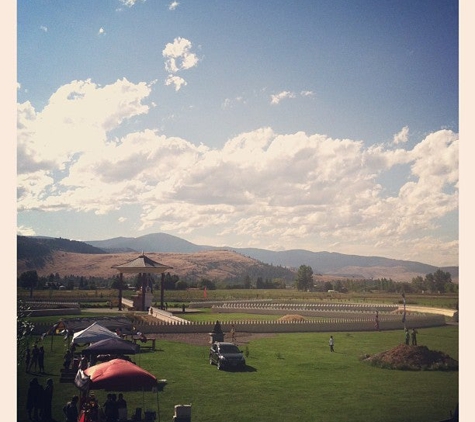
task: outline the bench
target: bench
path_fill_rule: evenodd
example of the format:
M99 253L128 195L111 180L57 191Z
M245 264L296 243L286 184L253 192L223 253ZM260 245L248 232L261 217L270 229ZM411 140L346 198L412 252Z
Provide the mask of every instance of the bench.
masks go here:
M144 336L146 335L140 336L134 335L132 338L135 344L139 343L140 347L148 347L152 349L152 350L156 350L156 343L157 337L154 335ZM146 343L151 342L151 346L143 346L143 344L148 344Z

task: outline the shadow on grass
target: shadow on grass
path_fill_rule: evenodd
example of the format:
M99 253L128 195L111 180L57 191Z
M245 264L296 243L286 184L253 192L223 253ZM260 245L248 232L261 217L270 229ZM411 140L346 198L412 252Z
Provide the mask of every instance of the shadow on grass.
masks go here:
M220 369L220 371L227 372L255 372L258 370L252 366L246 365L245 366L240 368L238 367L225 367Z
M158 347L154 350L150 348L148 349L141 349L140 352L135 355L136 356L140 354L148 354L158 352L164 352L165 350L159 347Z
M226 368L225 370L228 372L255 372L258 370L252 366L246 365L244 367L240 368Z

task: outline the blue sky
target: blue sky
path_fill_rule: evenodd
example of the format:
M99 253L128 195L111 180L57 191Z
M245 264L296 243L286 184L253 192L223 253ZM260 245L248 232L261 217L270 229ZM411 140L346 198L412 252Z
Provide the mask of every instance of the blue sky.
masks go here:
M117 0L64 2L23 0L17 1L17 233L61 237L86 241L165 232L198 244L274 249L303 249L414 260L441 266L459 264L459 2L447 0L349 1L187 1Z

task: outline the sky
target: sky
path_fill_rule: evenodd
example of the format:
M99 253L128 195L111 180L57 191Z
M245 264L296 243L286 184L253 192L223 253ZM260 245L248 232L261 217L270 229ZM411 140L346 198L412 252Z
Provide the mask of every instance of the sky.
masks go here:
M128 0L78 1L18 0L16 35L16 234L50 236L86 241L164 232L201 245L262 248L273 250L302 249L417 261L437 266L459 265L459 2L448 0L334 0L190 1Z

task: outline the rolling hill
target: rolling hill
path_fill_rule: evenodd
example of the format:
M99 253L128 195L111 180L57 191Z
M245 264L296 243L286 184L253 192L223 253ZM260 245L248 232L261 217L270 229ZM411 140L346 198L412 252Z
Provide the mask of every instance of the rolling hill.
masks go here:
M36 268L39 275L46 275L57 272L62 275L75 275L108 277L117 273L110 267L133 259L143 252L152 259L173 267L172 273L184 279L198 279L203 277L214 280L238 280L246 275L293 280L299 266L304 264L312 267L314 274L329 278L386 278L402 282L409 282L416 276L424 276L439 269L430 265L413 261L398 260L381 257L368 257L326 252L313 252L305 250L274 251L252 248L220 248L209 246L197 245L177 237L162 233L157 233L134 238L120 237L106 240L81 242L55 238L18 236L18 244L17 273ZM440 268L451 273L453 282L458 283L458 267Z

